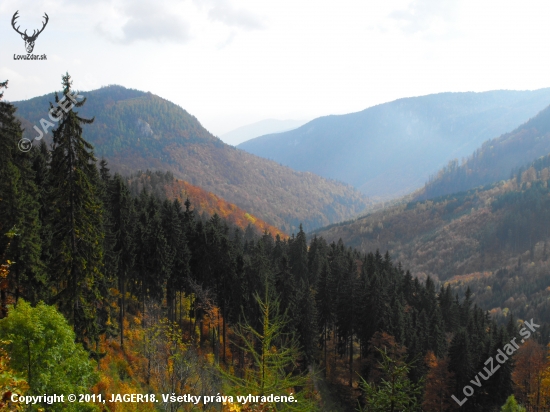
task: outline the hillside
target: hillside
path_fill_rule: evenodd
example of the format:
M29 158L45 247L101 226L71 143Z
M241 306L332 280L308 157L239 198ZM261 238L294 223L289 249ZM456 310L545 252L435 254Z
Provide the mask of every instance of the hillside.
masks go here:
M183 180L175 179L169 171L168 173L146 171L129 177L128 182L131 193L137 198L143 189L161 199L167 199L172 201L177 199L182 206L188 198L190 202L192 210L199 216L204 216L209 219L216 214L228 223L237 227L244 231L249 225L254 228L257 235L262 235L266 230L273 236L279 235L284 238L288 236L277 228L252 215L235 205L230 203L210 192L208 192Z
M306 121L300 120L288 120L266 119L261 121L246 125L221 135L220 138L227 143L233 145L237 145L246 141L263 135L282 132L294 129L301 126L306 123Z
M550 106L543 110L536 116L511 132L494 139L488 140L469 157L459 165L458 160L453 160L428 181L423 189L415 195L416 199L421 200L469 189L509 178L511 170L516 170L525 164L535 159L550 153Z
M273 135L263 136L241 144L237 147L257 155L271 159L298 170L311 172L348 183L372 198L388 199L402 195L419 188L450 160L468 156L485 141L515 128L535 115L550 103L550 88L533 91L495 91L479 93L446 93L401 99L369 108L357 113L317 118L295 130Z
M349 186L308 173L298 172L250 154L225 144L202 127L197 119L175 104L152 94L117 86L110 86L88 92L81 92L88 99L80 114L85 117L95 117L95 122L86 128L86 138L95 148L97 157L105 157L113 171L128 174L144 169L171 171L174 176L213 193L288 233L296 230L301 222L308 230L348 218L362 211L367 204L367 199ZM22 118L26 137L31 139L37 134L31 127L47 116L48 105L55 100L51 94L13 104L18 108L17 115Z
M347 244L363 251L388 250L394 259L405 263L413 275L423 278L429 276L437 281L445 282L465 288L470 285L475 302L499 315L511 310L522 318L533 317L550 322L550 157L545 157L532 164L509 180L481 189L458 193L420 202L411 202L373 213L353 221L331 226L314 232L332 242L341 238Z

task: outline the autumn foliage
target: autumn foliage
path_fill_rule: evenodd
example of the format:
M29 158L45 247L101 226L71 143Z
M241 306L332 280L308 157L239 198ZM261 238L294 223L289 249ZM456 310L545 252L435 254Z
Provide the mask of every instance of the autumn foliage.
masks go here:
M166 185L165 189L167 198L171 200L177 199L183 204L187 198L193 199L193 204L196 210L200 213L205 212L211 216L217 214L224 219L240 228L244 230L249 224L256 228L261 233L265 231L271 233L274 237L278 234L283 237L288 236L277 228L271 225L240 208L234 204L230 203L213 193L204 190L185 181L179 180L175 180L170 184Z

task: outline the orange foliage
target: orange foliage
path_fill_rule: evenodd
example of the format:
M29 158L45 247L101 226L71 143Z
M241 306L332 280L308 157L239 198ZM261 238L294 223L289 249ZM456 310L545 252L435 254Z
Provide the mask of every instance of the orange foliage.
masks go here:
M188 197L196 211L204 211L210 215L214 215L216 213L221 217L234 224L243 230L250 224L262 232L266 230L273 236L280 235L283 239L288 236L277 228L254 216L233 204L214 194L182 180L175 180L165 187L166 195L170 200L177 199L183 204Z
M544 370L547 366L545 359L545 353L544 349L540 344L533 340L528 340L520 347L514 357L516 363L512 376L513 381L515 385L514 390L516 398L522 405L529 405L538 410L548 401L544 397L543 384Z
M426 379L426 383L423 406L423 411L429 411L440 412L448 410L451 406L455 406L451 402L451 382L454 374L448 371L448 358L438 359L430 350L426 355L425 362L429 369Z
M453 286L457 284L466 283L470 281L483 278L487 278L493 275L493 272L489 271L485 271L483 272L475 272L462 275L458 275L454 276L451 278L446 282L445 283L445 287L448 283L449 284Z
M382 359L382 355L380 355L376 349L385 350L390 357L395 360L399 359L406 354L407 350L403 345L398 344L393 336L385 332L377 331L373 336L369 342L369 347L368 354L365 359L365 363L370 371L368 377L366 377L368 382L380 382L382 378L385 378L384 373L380 367L380 363Z
M103 398L109 400L113 394L147 393L146 387L141 380L138 368L145 362L145 358L140 358L134 351L130 350L123 351L117 341L105 339L103 335L101 339L100 349L105 355L100 361L99 367L100 371L100 381L92 388L92 392L97 395L101 394ZM104 405L105 411L118 412L147 412L156 410L153 403L137 402L138 403L124 402L114 402L112 403L107 401ZM130 345L133 340L126 340Z

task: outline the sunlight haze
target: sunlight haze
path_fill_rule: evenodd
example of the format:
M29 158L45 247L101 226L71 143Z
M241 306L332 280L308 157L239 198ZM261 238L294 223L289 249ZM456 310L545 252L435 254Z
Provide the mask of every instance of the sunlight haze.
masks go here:
M550 61L545 50L550 28L547 22L550 6L547 2L535 1L520 4L508 1L494 2L420 0L376 2L354 1L308 1L187 0L93 1L78 3L60 0L42 1L23 1L5 0L0 6L2 49L0 60L0 78L11 81L4 97L11 101L31 98L59 88L60 73L69 72L80 90L91 90L111 84L152 92L179 105L198 118L207 129L218 136L242 126L266 119L298 119L354 112L399 98L449 91L482 91L498 89L536 89L549 86ZM13 54L24 53L24 43L10 25L11 19L17 9L21 28L39 28L44 11L50 16L49 25L36 41L35 54L47 53L47 61L26 62L13 60Z

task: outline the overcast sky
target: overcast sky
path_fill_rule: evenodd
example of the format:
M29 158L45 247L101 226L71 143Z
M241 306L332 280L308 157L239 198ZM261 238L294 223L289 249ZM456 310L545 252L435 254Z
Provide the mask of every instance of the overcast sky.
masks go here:
M73 76L75 88L89 91L112 83L151 92L179 105L195 116L212 133L219 135L246 124L268 118L287 119L310 119L323 115L356 112L371 106L399 98L448 91L482 91L498 89L536 89L550 86L550 1L407 0L376 1L368 0L121 0L107 1L31 0L3 0L0 4L0 80L10 79L5 98L12 101L30 98L60 89L61 74L67 71ZM26 54L23 41L10 25L16 9L19 13L18 25L30 32L41 27L43 12L49 14L49 24L36 41L34 54L47 54L47 61L13 61L13 54Z

